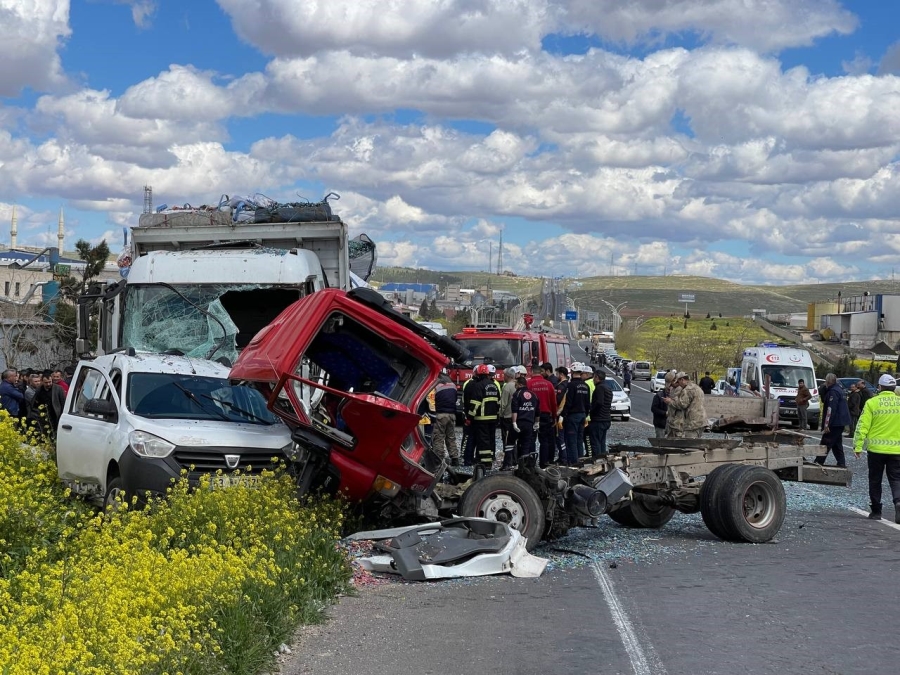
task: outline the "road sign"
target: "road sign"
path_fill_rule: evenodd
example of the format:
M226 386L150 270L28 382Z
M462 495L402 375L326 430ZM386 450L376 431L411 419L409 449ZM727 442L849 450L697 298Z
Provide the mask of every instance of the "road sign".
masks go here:
M56 264L53 270L53 276L54 280L60 281L64 279L70 275L71 270L71 266L68 264Z
M678 304L691 303L695 303L695 294L691 293L680 293L678 296Z
M598 322L600 318L599 312L585 311L585 317L586 321L591 322Z
M566 310L565 315L565 320L569 321L573 321L578 319L578 315L576 310Z

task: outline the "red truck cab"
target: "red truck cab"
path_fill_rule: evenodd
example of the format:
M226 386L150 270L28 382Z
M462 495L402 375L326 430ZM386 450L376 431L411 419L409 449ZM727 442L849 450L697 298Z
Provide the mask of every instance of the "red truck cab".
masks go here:
M421 405L449 361L464 358L464 353L450 338L439 336L393 310L378 293L370 289L340 290L327 288L296 301L254 337L240 355L229 375L233 381L251 383L267 395L269 408L291 425L295 447L292 455L301 493L316 489L343 496L354 502L381 501L394 506L393 515L417 509L417 503L428 496L444 470L444 461L428 449L419 426Z

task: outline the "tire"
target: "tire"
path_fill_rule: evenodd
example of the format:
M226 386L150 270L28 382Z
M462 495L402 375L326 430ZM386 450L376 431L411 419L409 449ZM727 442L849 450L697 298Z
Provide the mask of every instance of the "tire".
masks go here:
M634 528L638 528L642 527L635 517L631 507L632 503L633 502L629 501L620 507L611 511L607 514L613 521L625 527Z
M725 481L732 472L742 467L742 465L731 463L719 465L708 475L701 488L700 497L700 503L701 513L704 523L712 534L721 539L730 540L732 535L726 529L721 516L719 501L719 496Z
M764 467L749 465L730 473L718 495L719 511L730 540L734 541L754 543L764 543L774 538L780 530L786 514L786 498L782 482L772 471Z
M116 510L121 506L116 500L118 495L122 501L127 501L127 495L123 487L120 476L116 476L108 481L106 493L104 496L103 507L104 512L111 509Z
M544 507L535 491L521 479L506 475L491 475L475 481L464 493L459 503L458 513L464 517L480 517L507 523L527 538L526 547L530 552L539 544L545 529L545 516Z
M675 512L674 507L663 505L654 507L641 502L631 500L617 510L609 513L610 518L624 527L659 529L671 520Z

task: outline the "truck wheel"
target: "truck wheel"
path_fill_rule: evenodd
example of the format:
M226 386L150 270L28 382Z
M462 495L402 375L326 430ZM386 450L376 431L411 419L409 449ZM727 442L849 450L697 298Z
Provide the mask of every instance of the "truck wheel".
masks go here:
M631 500L618 509L609 513L610 518L621 525L627 527L657 529L662 527L671 520L675 512L673 507L666 505L653 506L637 501Z
M524 481L513 476L493 475L475 481L462 495L458 510L462 517L479 517L502 522L519 531L527 539L526 547L530 552L538 545L545 529L545 518L544 507L535 491Z
M761 543L769 541L777 535L783 523L786 513L786 499L784 489L780 479L770 470L764 467L750 465L741 467L729 475L722 488L718 497L721 516L730 540L754 543Z
M107 488L103 503L103 510L106 511L111 509L115 510L121 507L121 503L117 499L117 498L123 502L127 502L127 496L122 484L121 478L118 475L107 482Z
M625 527L638 528L642 526L637 521L631 507L633 502L629 501L626 501L623 505L608 512L608 516L615 522Z
M706 478L701 488L700 497L700 509L703 520L710 532L718 538L728 540L732 536L723 523L719 497L723 485L730 474L743 465L728 463L716 467Z

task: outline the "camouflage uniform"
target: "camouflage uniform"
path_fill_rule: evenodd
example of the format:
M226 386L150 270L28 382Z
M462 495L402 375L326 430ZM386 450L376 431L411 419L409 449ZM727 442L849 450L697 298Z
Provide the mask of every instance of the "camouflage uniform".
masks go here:
M674 418L680 427L680 433L674 437L699 438L707 425L708 421L703 402L705 395L700 387L695 382L687 381L684 387L671 395L672 403L669 404L669 410L675 409Z

